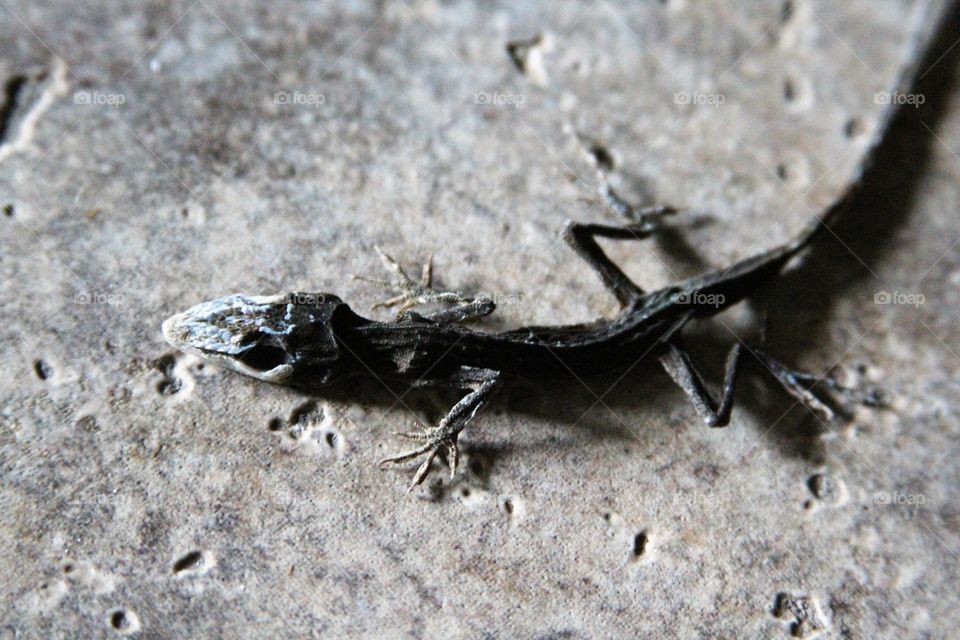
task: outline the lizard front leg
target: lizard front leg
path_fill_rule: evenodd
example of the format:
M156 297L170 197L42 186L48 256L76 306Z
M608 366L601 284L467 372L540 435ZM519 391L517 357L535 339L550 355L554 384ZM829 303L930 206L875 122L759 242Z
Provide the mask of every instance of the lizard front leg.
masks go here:
M423 445L413 450L381 460L380 464L398 464L426 456L413 478L410 490L422 483L430 473L433 461L440 452L444 450L452 478L455 473L459 460L458 438L460 433L488 402L501 385L500 373L492 370L463 367L457 375L462 386L472 390L460 400L440 422L437 426L412 433L401 433L397 435L422 442Z
M653 207L644 209L639 221L623 226L617 226L604 224L568 222L563 233L564 240L598 275L606 288L613 293L623 307L632 303L644 296L644 291L625 274L606 254L596 239L603 238L622 240L640 240L648 238L656 231L663 216L672 214L674 210L668 207Z
M415 306L432 302L451 303L458 305L451 309L429 314L424 318L440 323L459 322L487 315L495 309L495 303L484 295L470 295L458 291L434 289L432 285L432 254L423 266L420 281L412 279L397 262L378 247L374 247L386 269L394 275L394 280L386 281L354 275L355 279L374 284L395 293L394 297L372 305L373 309L398 306L396 314L398 318Z
M593 140L577 132L571 125L569 131L586 159L594 169L597 185L597 191L606 206L630 222L624 226L568 222L563 235L565 241L598 274L606 288L612 292L623 306L633 303L644 295L644 291L625 274L606 254L595 239L602 238L621 240L642 240L650 237L660 228L664 218L677 213L677 208L665 205L638 207L628 202L614 190L609 181L607 173L613 166L613 159L605 149Z

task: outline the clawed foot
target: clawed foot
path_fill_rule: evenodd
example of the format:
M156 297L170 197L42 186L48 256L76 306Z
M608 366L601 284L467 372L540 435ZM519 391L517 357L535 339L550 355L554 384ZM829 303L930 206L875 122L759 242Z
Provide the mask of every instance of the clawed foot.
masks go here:
M460 458L457 440L460 433L490 399L500 385L500 374L495 370L461 367L456 376L466 388L471 389L434 428L428 428L418 425L420 432L397 434L422 443L420 447L408 452L384 459L379 464L400 464L423 456L427 457L414 475L410 490L423 482L431 471L433 460L443 451L453 478Z
M614 160L609 151L595 140L576 131L571 125L566 128L589 163L593 167L597 183L596 188L601 200L605 205L624 218L631 221L631 225L646 232L656 229L664 217L675 214L678 210L669 206L654 206L644 207L635 205L629 202L615 190L609 181L608 175L614 168Z
M853 403L872 408L882 409L888 407L886 396L882 388L870 386L863 389L844 386L832 375L815 376L815 375L798 372L794 374L797 379L809 385L812 390L817 384L822 384L835 393Z
M883 391L876 387L868 387L864 389L845 386L831 374L817 375L788 369L781 364L768 358L765 364L789 392L824 422L829 423L834 419L837 410L844 419L851 418L850 403L872 408L885 409L888 405ZM841 398L846 401L840 403Z
M394 259L386 254L378 247L374 247L386 269L394 275L394 280L390 281L379 280L357 275L352 276L356 279L374 284L396 294L394 297L372 305L372 309L399 306L397 310L397 317L417 305L432 302L445 302L463 304L474 302L473 298L459 292L447 290L439 290L432 288L432 254L422 268L420 281L413 280Z
M418 425L422 430L415 432L397 433L398 436L425 443L420 447L405 453L383 459L378 463L382 466L388 464L401 464L420 457L426 455L425 459L414 475L413 479L408 491L423 483L431 471L433 462L439 453L444 450L450 473L453 479L459 462L459 451L457 442L458 432L451 433L445 418L436 428L428 428Z
M668 205L655 205L653 206L633 209L631 215L634 221L633 225L653 231L662 226L664 218L678 214L680 210Z

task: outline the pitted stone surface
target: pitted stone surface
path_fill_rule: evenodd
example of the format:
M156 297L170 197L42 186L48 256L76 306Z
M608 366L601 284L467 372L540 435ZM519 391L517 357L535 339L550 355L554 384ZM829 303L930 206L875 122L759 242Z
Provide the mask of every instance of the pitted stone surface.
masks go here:
M465 433L463 471L405 495L412 468L378 470L373 463L402 445L391 435L417 420L436 420L455 398L363 387L312 399L208 367L165 346L159 328L165 317L200 301L236 292L331 291L364 312L379 295L349 277L379 269L374 244L413 266L433 251L440 283L489 292L501 303L488 328L587 320L614 311L615 303L558 237L565 220L617 221L596 201L592 172L570 135L571 128L601 145L619 191L636 202L682 206L676 232L662 242L611 244L610 251L646 289L728 263L788 238L849 181L927 3L893 0L730 2L405 2L312 3L209 0L102 4L7 0L0 3L0 300L0 637L364 637L563 638L630 637L868 638L949 637L956 625L960 517L957 509L960 367L958 224L960 113L956 49L929 70L912 122L901 128L877 191L808 262L765 292L766 315L747 305L693 331L690 339L713 380L732 341L765 331L771 352L810 371L837 368L847 381L881 385L891 399L889 411L857 410L849 421L824 426L764 381L743 384L729 429L707 429L657 366L643 362L626 378L510 390Z

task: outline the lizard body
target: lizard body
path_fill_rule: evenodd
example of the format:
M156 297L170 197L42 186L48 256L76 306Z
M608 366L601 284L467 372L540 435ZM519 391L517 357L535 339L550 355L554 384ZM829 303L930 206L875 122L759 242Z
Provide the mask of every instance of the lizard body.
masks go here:
M681 331L688 322L715 315L750 296L814 242L855 198L898 109L888 106L871 138L857 173L846 189L792 241L720 269L653 292L644 292L603 252L596 239L636 240L650 237L674 209L660 206L631 212L634 221L624 226L568 223L563 238L590 266L622 306L616 317L583 324L527 327L493 334L465 327L460 323L492 313L495 303L484 297L432 289L429 263L420 282L412 280L395 261L381 253L385 266L396 275L393 283L376 282L396 289L398 295L382 305L403 305L395 322L380 322L362 317L335 295L324 293L294 293L270 297L234 295L206 302L168 319L162 326L168 343L203 359L262 380L310 390L361 376L398 380L414 387L455 387L469 391L436 427L408 435L422 445L385 462L403 462L423 456L424 460L414 478L414 485L424 481L436 456L444 451L452 472L457 466L459 432L490 400L494 392L511 377L545 378L572 373L582 377L646 358L656 358L690 398L697 412L711 427L728 424L741 354L747 349L790 394L825 419L833 416L830 408L813 390L818 383L836 392L853 395L832 378L793 371L758 348L737 343L727 358L721 398L713 398L682 344ZM893 91L909 93L926 50L919 49L904 69ZM455 306L425 316L408 309L421 302L453 302ZM629 208L609 188L602 176L603 194L618 209ZM859 397L868 404L880 404L876 394Z

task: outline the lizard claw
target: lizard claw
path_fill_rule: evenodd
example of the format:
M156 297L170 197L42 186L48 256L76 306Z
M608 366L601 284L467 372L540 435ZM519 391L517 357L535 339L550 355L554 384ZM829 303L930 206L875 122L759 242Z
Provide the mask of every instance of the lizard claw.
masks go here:
M852 387L841 384L837 378L830 374L818 376L801 372L793 372L793 378L809 386L808 392L812 394L814 387L821 384L835 393L853 403L871 408L882 409L890 407L886 395L882 388L874 386L868 386L864 388L857 386ZM832 418L832 412L827 408L827 419Z
M417 433L400 433L396 435L410 439L425 441L424 445L413 450L383 459L378 463L381 467L388 464L401 464L418 458L426 454L426 458L415 473L408 491L423 483L432 469L433 462L440 453L444 450L450 473L451 480L454 476L459 463L459 449L457 441L457 434L450 435L445 432L443 422L439 427L422 431Z
M428 456L420 466L415 474L409 487L408 492L423 483L431 471L433 462L442 447L447 449L447 458L451 480L454 478L459 459L459 453L458 446L455 440L437 446L430 450Z

